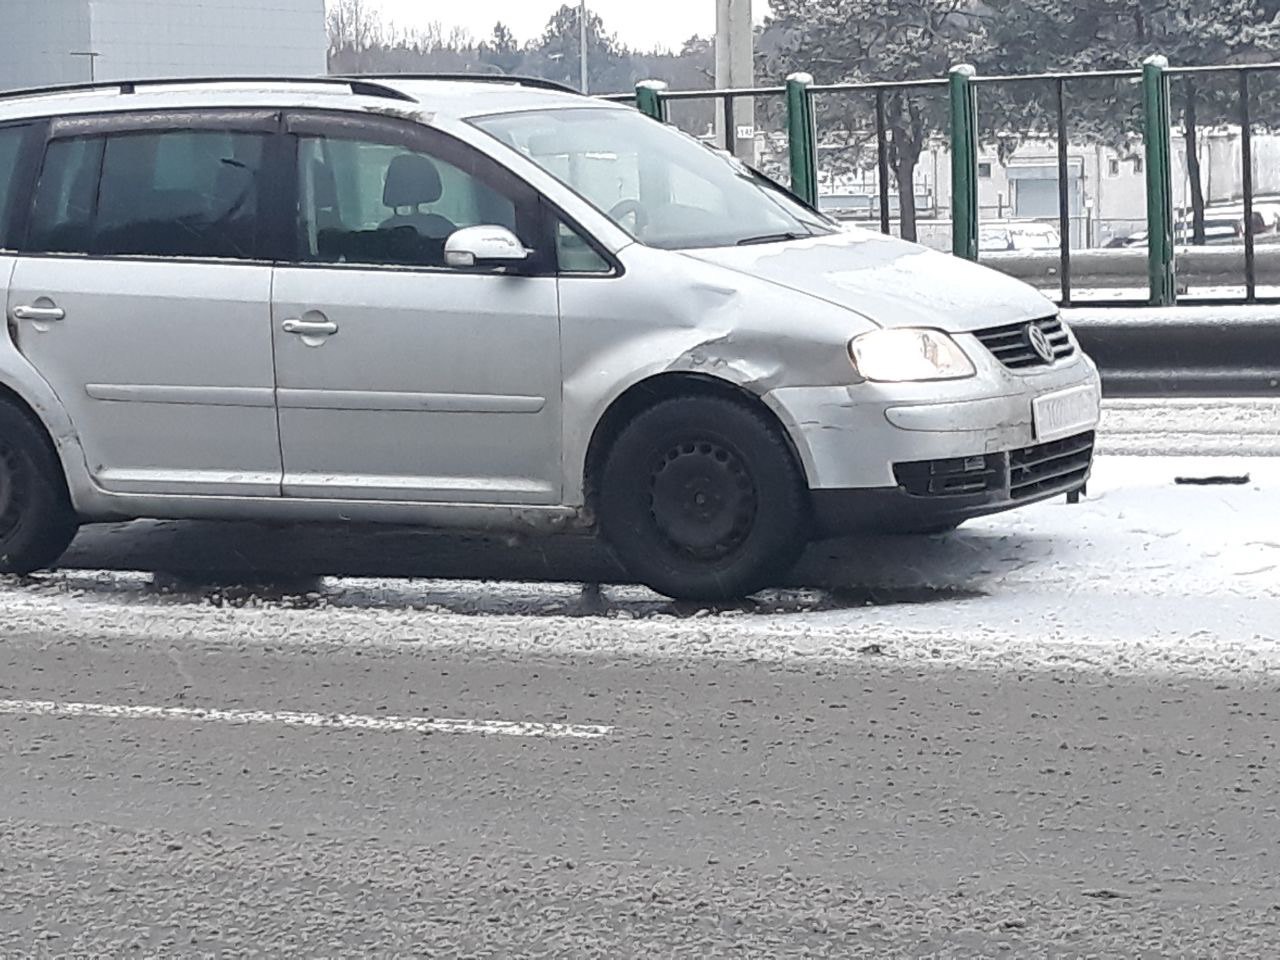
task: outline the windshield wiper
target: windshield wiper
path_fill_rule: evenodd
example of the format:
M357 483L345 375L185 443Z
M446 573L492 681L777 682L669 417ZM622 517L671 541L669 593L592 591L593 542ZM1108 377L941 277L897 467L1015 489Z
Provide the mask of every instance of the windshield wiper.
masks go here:
M754 245L797 240L809 238L813 234L789 231L750 237L737 241L737 245Z

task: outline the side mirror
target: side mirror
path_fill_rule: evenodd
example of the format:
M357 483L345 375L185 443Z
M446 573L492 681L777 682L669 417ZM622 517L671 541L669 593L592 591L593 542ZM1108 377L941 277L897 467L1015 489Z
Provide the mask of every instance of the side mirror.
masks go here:
M531 254L508 228L497 225L479 225L458 230L448 237L445 247L445 262L448 267L460 269L493 268L513 265L527 260Z

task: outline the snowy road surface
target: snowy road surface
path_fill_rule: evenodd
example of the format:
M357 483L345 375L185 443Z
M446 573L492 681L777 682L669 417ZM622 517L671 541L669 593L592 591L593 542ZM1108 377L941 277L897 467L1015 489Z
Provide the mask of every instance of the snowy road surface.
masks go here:
M1280 806L1276 776L1280 673L1280 459L1105 456L1084 504L1049 503L934 538L891 538L814 548L790 587L742 607L708 610L672 605L636 587L538 583L553 565L569 576L611 578L591 545L503 545L385 532L276 537L263 530L166 525L90 533L75 546L74 569L0 586L0 940L0 957L390 956L1273 957L1280 932ZM165 578L101 568L232 569L342 574L275 597L237 586L176 588ZM1122 431L1114 411L1104 444L1168 451L1169 437L1150 438L1159 417L1131 409ZM524 575L526 582L386 578L397 563L421 574ZM1249 475L1239 486L1178 485L1181 479Z
M1280 399L1234 400L1166 399L1109 400L1105 403L1100 444L1102 452L1112 454L1280 456Z

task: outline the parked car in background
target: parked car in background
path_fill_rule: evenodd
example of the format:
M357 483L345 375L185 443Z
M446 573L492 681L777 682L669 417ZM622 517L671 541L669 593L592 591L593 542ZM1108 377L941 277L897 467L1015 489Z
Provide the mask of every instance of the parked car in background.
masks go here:
M1255 228L1261 233L1268 235L1280 234L1280 203L1267 200L1258 200L1252 205L1255 217Z
M1204 222L1204 245L1229 245L1243 242L1245 231L1244 211L1227 211L1207 210ZM1191 245L1196 243L1195 228L1192 220L1186 219L1178 222L1175 226L1175 242L1179 245ZM1253 218L1255 235L1262 235L1267 229L1262 215L1255 212Z
M1148 235L1146 231L1140 231L1130 234L1124 234L1111 237L1104 245L1106 249L1118 249L1139 246L1146 246Z
M1245 236L1245 213L1243 207L1210 207L1205 211L1204 230L1204 245L1226 245L1243 244ZM1253 208L1252 217L1254 237L1261 242L1274 242L1280 239L1280 204L1270 203L1260 203ZM1195 245L1194 223L1189 216L1177 221L1175 228L1175 243L1180 246ZM1149 234L1144 230L1125 236L1114 237L1105 245L1109 248L1146 246Z
M818 201L819 210L828 216L839 220L862 219L871 219L876 209L875 201L871 196L854 194L830 194L819 196Z
M1060 250L1061 240L1059 229L1055 226L1038 222L1011 222L981 226L979 233L979 249L983 252Z
M634 578L674 597L734 598L779 580L811 539L855 531L933 531L1080 489L1090 474L1100 398L1099 375L1051 303L1028 286L974 264L864 230L846 230L741 163L633 110L539 82L478 76L471 80L407 78L155 81L0 95L0 246L0 286L9 322L0 337L0 572L27 572L56 562L80 523L145 517L403 523L490 531L599 531Z

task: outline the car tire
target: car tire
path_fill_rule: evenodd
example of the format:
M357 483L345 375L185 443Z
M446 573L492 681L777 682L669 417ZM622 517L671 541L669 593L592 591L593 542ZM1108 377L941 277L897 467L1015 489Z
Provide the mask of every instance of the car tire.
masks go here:
M644 411L620 432L608 453L599 477L597 503L602 533L630 574L659 593L681 600L720 601L739 598L777 583L793 566L809 540L810 510L807 485L782 432L764 415L735 400L711 396L686 396L666 400Z
M23 575L55 564L74 538L79 523L70 501L62 468L45 435L23 412L8 404L0 404L0 573Z

